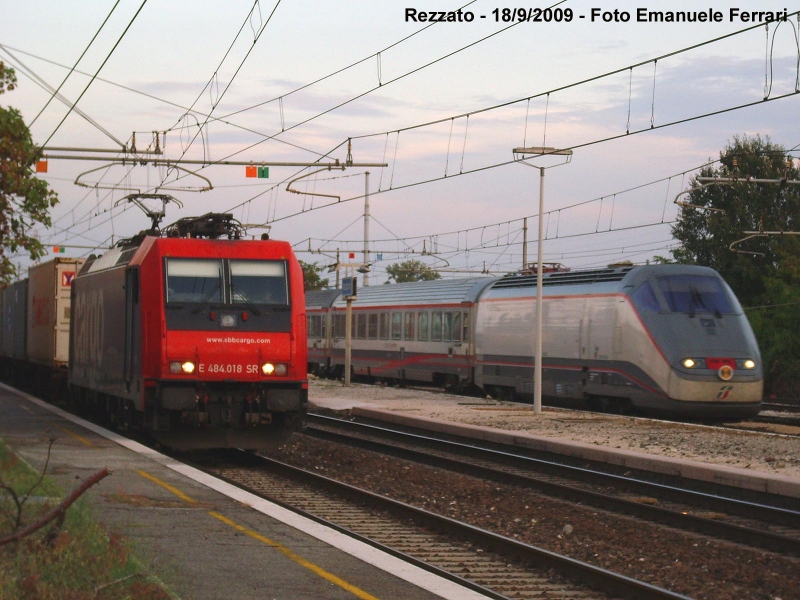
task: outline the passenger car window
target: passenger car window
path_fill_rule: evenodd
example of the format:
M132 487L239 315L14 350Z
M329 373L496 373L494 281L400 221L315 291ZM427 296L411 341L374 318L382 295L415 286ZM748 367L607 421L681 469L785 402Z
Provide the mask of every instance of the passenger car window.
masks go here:
M421 341L427 341L428 337L428 312L419 312L418 315L418 339Z
M392 321L391 330L391 338L394 340L400 340L401 338L403 313L398 312L394 312L391 317Z
M378 338L378 313L372 313L368 315L368 338L373 340Z
M453 312L445 312L443 316L443 341L451 341L451 336L453 316Z
M414 340L414 313L410 312L405 313L404 334L404 340Z
M389 339L389 313L383 312L385 313L380 313L380 339Z
M431 328L430 337L431 341L442 341L442 312L431 312Z

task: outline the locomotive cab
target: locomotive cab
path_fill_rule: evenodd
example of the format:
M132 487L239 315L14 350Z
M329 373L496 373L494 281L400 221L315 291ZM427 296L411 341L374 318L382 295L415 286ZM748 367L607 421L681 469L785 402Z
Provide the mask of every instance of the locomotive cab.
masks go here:
M724 280L713 269L681 266L679 271L666 265L643 270L639 281L633 282L626 289L646 330L652 335L655 349L662 355L662 386L670 399L681 406L680 412L689 415L693 413L707 417L750 416L758 413L763 389L763 370L756 340L742 307ZM648 358L651 364L658 364L657 356Z

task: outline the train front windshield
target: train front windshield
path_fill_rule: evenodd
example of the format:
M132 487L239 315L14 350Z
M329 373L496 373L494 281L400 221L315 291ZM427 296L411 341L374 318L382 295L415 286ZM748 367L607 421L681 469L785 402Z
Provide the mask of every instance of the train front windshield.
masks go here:
M288 290L285 261L244 260L222 259L191 259L170 258L166 260L166 303L243 304L288 304Z
M694 314L698 313L729 314L737 312L735 303L731 298L722 282L715 277L699 275L676 275L656 278L658 286L671 312Z

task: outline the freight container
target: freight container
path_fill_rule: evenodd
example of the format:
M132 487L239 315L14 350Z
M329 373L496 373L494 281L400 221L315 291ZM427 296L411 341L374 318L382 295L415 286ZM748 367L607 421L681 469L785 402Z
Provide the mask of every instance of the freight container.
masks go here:
M2 312L0 319L0 374L7 382L16 383L23 376L26 354L26 319L28 280L26 279L12 284L0 293L0 305Z
M69 340L71 293L72 282L86 259L64 258L57 258L51 261L29 268L27 308L27 335L26 346L28 361L52 369L67 368L69 359Z

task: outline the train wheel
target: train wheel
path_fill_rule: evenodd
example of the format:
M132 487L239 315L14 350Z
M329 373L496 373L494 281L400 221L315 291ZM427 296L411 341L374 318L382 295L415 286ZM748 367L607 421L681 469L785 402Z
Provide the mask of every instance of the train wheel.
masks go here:
M446 391L451 392L449 393L459 394L463 392L462 379L456 374L449 374L446 378L444 387Z

